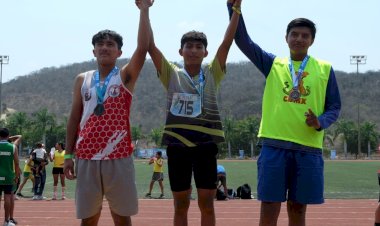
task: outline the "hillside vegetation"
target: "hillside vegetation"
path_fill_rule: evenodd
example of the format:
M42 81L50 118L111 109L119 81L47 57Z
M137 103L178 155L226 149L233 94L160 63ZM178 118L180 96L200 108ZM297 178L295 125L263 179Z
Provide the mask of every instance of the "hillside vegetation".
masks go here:
M45 68L16 78L2 85L2 102L6 107L30 114L44 108L55 114L58 119L63 120L68 116L71 106L74 77L81 72L97 68L95 60L59 67ZM219 95L219 102L222 116L231 115L236 119L242 119L250 115L260 115L263 87L265 83L264 76L249 62L227 64L227 74L222 83ZM380 120L380 71L370 71L358 74L336 71L343 106L340 118L357 121L357 105L360 101L360 115L361 121L370 121L376 123L379 130ZM132 107L131 120L132 125L141 127L145 133L154 128L160 127L164 122L165 103L165 90L157 78L155 68L151 61L147 60L136 85ZM120 66L126 63L129 59L120 59L117 64Z

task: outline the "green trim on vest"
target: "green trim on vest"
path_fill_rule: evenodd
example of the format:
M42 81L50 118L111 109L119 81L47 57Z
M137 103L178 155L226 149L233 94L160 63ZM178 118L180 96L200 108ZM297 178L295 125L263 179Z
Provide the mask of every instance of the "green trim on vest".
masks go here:
M299 89L301 93L301 98L296 101L292 101L289 97L289 91L293 88L292 79L288 64L288 58L275 58L270 72L266 80L263 99L262 109L262 118L258 136L268 138L288 141L307 146L317 148L322 148L323 143L324 131L317 131L313 128L308 126L305 122L306 118L304 114L310 109L318 116L324 112L325 102L326 90L331 68L329 63L310 57L301 79ZM301 61L293 61L296 73L300 67Z

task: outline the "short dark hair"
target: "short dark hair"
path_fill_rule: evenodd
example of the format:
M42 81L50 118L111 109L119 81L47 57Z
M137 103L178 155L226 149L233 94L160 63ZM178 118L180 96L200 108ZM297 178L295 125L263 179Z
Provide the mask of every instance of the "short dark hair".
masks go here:
M0 131L0 137L3 138L7 138L9 135L9 130L8 129L4 127L5 128L1 128Z
M181 39L181 49L182 49L186 42L191 41L199 41L203 44L206 49L208 44L207 42L207 38L206 36L203 32L193 31L195 30L191 31L190 31L184 34Z
M162 151L157 151L156 154L159 154L157 155L162 156Z
M315 23L310 20L306 18L297 18L293 20L288 24L286 32L286 36L288 36L289 33L292 28L299 27L305 27L309 28L311 32L312 38L314 40L316 33L316 27Z
M118 48L120 51L123 45L123 39L121 35L114 31L105 29L107 30L104 30L98 32L98 33L93 36L92 40L92 44L95 48L95 44L103 40L108 38L115 41L117 43L118 47Z

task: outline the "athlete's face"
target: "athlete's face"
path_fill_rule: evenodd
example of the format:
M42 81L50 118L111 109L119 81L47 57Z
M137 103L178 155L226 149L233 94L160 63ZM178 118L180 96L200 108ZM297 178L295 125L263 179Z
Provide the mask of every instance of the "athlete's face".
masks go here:
M114 40L107 38L95 43L95 44L93 52L94 56L97 58L98 63L103 64L113 64L116 62L117 58L121 56L122 52L122 51L118 49L118 45L117 44Z
M312 36L311 31L309 28L305 27L293 27L286 36L286 41L288 44L290 51L292 55L300 56L304 56L308 53L308 48L312 45L314 40L313 40Z
M184 44L184 46L179 51L180 55L184 58L184 61L186 65L201 65L204 58L207 56L208 52L202 42L198 41L189 41Z

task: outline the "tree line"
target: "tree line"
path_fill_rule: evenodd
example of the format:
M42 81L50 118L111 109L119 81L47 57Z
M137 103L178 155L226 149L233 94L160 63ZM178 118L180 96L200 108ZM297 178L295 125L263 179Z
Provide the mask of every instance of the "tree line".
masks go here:
M65 142L67 119L59 122L54 114L44 108L34 113L30 114L23 112L19 112L9 115L6 120L0 120L1 127L7 127L12 135L21 134L23 137L20 149L24 155L34 147L36 143L43 142L47 148L54 147L55 143L60 142ZM340 119L325 131L325 135L323 147L326 158L330 154L329 150L336 150L338 154L344 158L352 157L357 158L370 157L371 154L377 152L380 136L375 123L364 121L360 124L360 137L361 153L359 153L358 130L357 123L353 121ZM258 134L260 123L260 118L256 116L251 115L243 119L235 119L232 115L228 115L222 119L223 121L223 127L225 135L225 142L220 145L220 158L233 158L240 155L239 150L244 150L247 157L252 158L256 158L260 152ZM131 130L132 139L135 145L135 149L156 147L157 148L166 148L160 144L164 126L153 128L148 132L143 132L141 126L132 125Z

